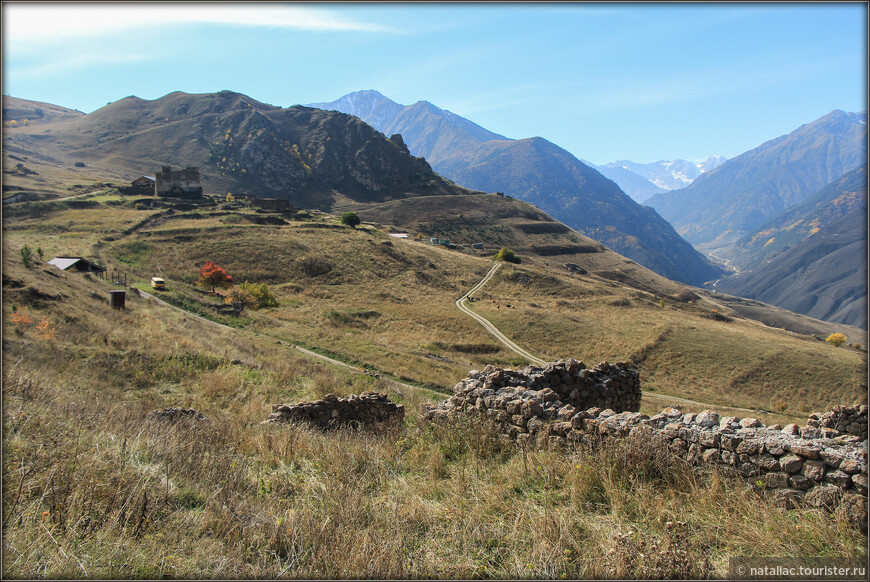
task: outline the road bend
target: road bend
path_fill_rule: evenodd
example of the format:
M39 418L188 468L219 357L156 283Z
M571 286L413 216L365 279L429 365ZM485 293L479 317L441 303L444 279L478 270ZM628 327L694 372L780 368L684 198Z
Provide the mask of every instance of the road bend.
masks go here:
M487 319L468 308L464 303L486 284L500 267L502 263L496 263L482 279L456 302L457 308L480 323L484 328L488 332L495 337L498 341L511 350L535 364L540 366L544 366L548 363L541 359L536 357L517 345L503 334L491 323Z

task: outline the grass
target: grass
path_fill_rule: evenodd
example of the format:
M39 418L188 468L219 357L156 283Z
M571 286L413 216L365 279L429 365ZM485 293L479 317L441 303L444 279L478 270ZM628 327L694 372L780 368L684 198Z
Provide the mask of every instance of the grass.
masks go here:
M419 406L442 399L444 394L399 386L386 378L406 378L422 386L448 387L474 367L518 361L452 304L488 270L490 261L409 241L389 241L380 231L223 223L220 215L176 213L122 234L151 213L101 205L91 209L69 209L47 218L48 224L69 224L69 242L115 269L122 268L143 291L154 274L167 278L166 296L216 318L209 304L221 301L192 287L204 260L215 260L237 278L271 283L281 306L242 314L243 327L229 329L191 317L130 292L124 312L108 308L108 283L41 264L26 270L17 258L21 243L56 254L63 238L49 238L40 221L17 217L4 240L3 459L4 578L560 578L725 576L729 556L820 555L865 558L867 538L836 516L812 509L780 509L743 484L717 474L698 474L635 443L570 455L516 450L474 424L444 427L417 424ZM783 412L799 414L801 405L858 393L866 355L736 320L728 324L703 317L703 306L669 303L589 277L570 277L554 271L505 266L471 304L523 346L546 357L572 356L587 360L635 358L645 387L697 399L730 394L727 403L765 407L790 385L795 393ZM398 432L381 435L346 431L322 434L301 426L261 425L275 404L369 391L383 391L406 406L406 422ZM192 407L209 417L206 422L165 425L147 418L151 410L173 406ZM384 373L382 379L313 361L290 348L295 343ZM329 270L303 268L298 261L307 257L329 262ZM26 310L35 324L12 325L12 310ZM39 335L35 321L52 321L54 337ZM637 556L656 546L662 558ZM827 380L812 375L824 362Z

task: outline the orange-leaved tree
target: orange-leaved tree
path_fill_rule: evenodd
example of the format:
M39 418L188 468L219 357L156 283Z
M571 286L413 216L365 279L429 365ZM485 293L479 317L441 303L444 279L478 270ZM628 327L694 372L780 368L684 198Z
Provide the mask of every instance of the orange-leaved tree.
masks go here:
M204 267L200 270L199 277L199 285L204 288L210 287L213 293L216 287L225 288L231 286L233 282L231 276L227 274L226 270L218 266L211 261L207 261Z

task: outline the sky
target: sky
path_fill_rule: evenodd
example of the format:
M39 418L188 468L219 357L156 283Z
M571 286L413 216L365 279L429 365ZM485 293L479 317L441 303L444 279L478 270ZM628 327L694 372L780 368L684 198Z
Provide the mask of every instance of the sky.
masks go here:
M481 4L447 3L74 3L2 2L2 94L56 104L88 113L129 95L152 100L174 91L208 93L228 89L276 106L331 101L353 91L371 88L404 105L425 100L512 139L540 136L597 165L625 158L640 163L677 159L699 160L716 153L731 158L835 110L867 111L867 3L661 3L503 3Z

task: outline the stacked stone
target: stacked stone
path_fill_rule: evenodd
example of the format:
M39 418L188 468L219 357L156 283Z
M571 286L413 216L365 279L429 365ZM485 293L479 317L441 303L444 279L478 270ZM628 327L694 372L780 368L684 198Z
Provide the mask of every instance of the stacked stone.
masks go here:
M455 394L444 403L434 406L423 405L423 417L428 420L449 418L472 411L498 425L500 431L508 437L523 442L533 439L535 446L549 446L551 437L557 442L564 441L571 428L571 421L582 409L600 410L604 407L636 412L640 405L641 392L638 372L624 363L610 364L604 361L591 369L573 359L548 363L545 367L530 366L517 371L488 366L482 371L474 370L454 387Z
M207 420L206 416L194 409L188 408L174 407L170 408L155 410L148 414L149 418L159 421L172 421L172 422L183 419L196 420L196 421Z
M358 396L353 394L347 398L340 398L330 393L321 400L296 404L275 404L269 417L264 423L286 422L300 422L324 429L347 425L364 428L382 429L389 425L400 425L404 417L404 406L393 403L385 394L374 392L367 392Z
M423 418L429 420L450 419L464 414L486 419L506 438L522 446L562 450L575 445L595 446L608 439L620 439L635 434L693 465L725 468L772 492L777 498L789 503L805 502L815 506L849 506L850 517L865 512L868 485L866 427L863 436L847 433L860 417L866 418L866 407L838 408L830 413L813 415L819 426L765 426L755 418L721 417L711 409L695 414L683 414L678 408L667 408L652 418L638 412L640 391L636 373L624 364L611 365L604 363L589 371L581 363L571 360L537 368L528 367L518 372L488 366L481 372L473 371L455 386L455 395L438 406L424 406ZM613 407L585 406L586 402L618 402L624 406L621 411ZM598 385L629 391L627 396L594 389ZM834 418L847 432L820 425L834 422ZM567 372L568 381L563 380L562 371Z
M823 431L827 430L835 432L834 436L841 434L855 435L866 441L868 435L867 410L867 405L858 406L835 406L831 411L824 413L815 413L810 416L807 422L807 426Z

